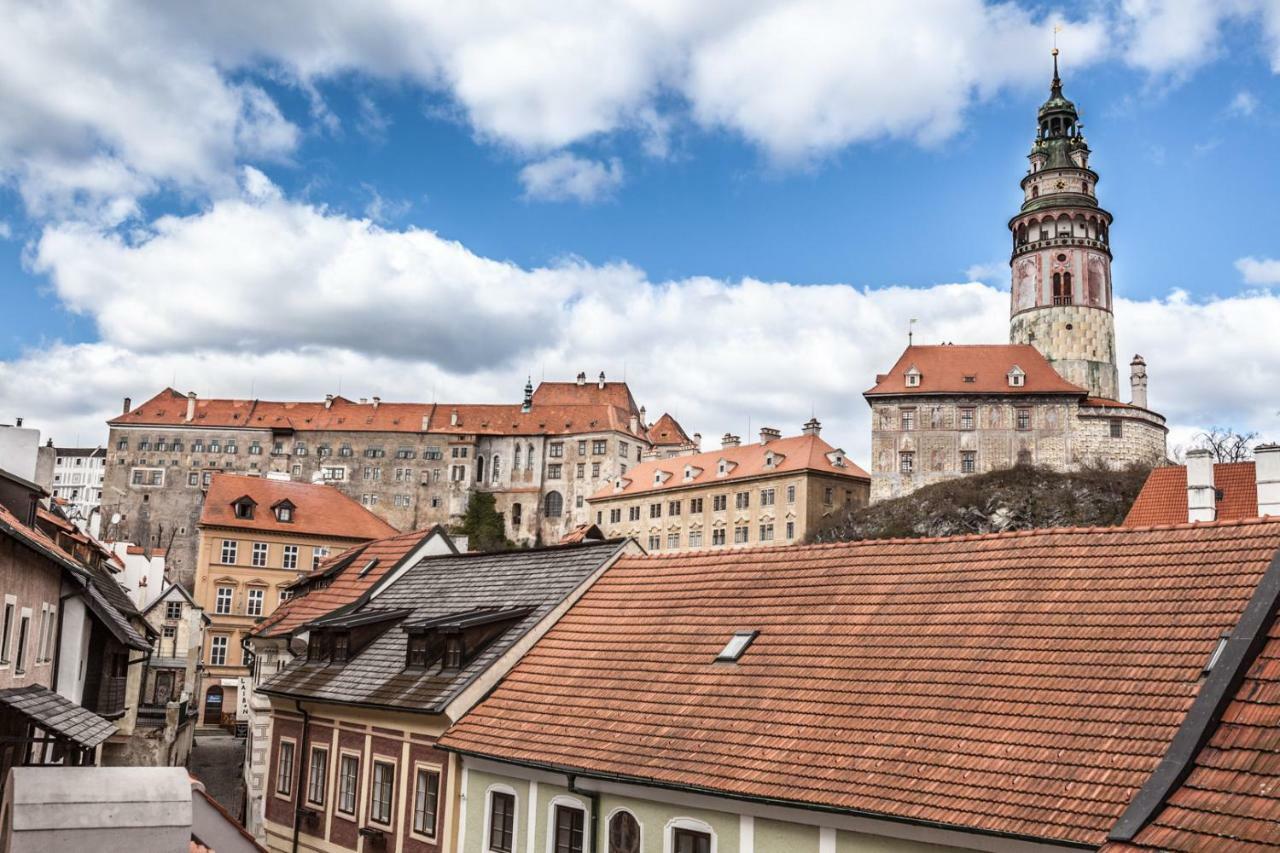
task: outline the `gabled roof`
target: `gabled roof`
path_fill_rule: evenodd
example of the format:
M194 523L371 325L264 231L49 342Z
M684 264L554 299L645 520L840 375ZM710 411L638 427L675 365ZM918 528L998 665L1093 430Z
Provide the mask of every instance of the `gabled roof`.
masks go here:
M624 487L619 490L610 482L589 497L593 501L651 493L660 494L683 487L700 486L716 483L731 483L753 477L807 471L863 481L869 481L869 474L817 435L802 435L772 440L765 444L758 443L663 459L651 460L631 468L620 479ZM720 460L726 461L729 470L723 475L718 474ZM832 457L836 452L843 461L842 467L832 463ZM694 475L689 481L683 477L687 467ZM775 464L771 467L766 464L771 455ZM655 483L656 476L661 476L661 483Z
M1236 625L1280 546L1280 520L1136 530L1120 528L1045 530L986 536L864 542L623 558L603 575L482 701L444 735L440 746L480 756L585 775L988 833L1098 847L1163 757L1197 695L1201 674L1224 632ZM760 632L735 665L713 662L732 635L752 630Z
M332 486L222 473L214 476L205 497L199 525L360 540L381 538L396 534L395 529L367 509ZM253 519L235 517L234 505L248 497L259 506L272 507L286 498L295 506L291 522L280 522L269 509L254 513Z
M1063 379L1039 351L1032 345L914 345L907 347L889 372L878 376L875 386L863 393L868 397L887 395L969 394L1008 394L1013 395L1068 394L1083 398L1088 394L1086 390ZM1007 375L1016 366L1025 372L1025 383L1019 386L1010 386ZM921 374L919 386L907 387L904 374L914 365Z
M253 630L252 635L259 637L284 637L303 627L313 620L355 603L385 577L404 565L432 536L443 536L450 550L457 552L443 528L438 526L424 530L413 531L364 544L327 558L315 571L294 585L302 593L284 603ZM308 581L333 575L328 587L308 589ZM368 573L360 571L373 560L378 561Z
M670 446L678 446L690 444L691 440L677 421L668 413L663 413L656 422L647 429L647 438L650 444L655 447Z
M382 587L367 606L381 611L410 610L405 622L418 622L482 608L525 609L524 614L458 671L441 671L439 666L422 670L406 669L408 634L399 626L392 627L341 666L299 660L261 687L265 693L313 700L392 708L419 713L440 713L464 689L590 577L621 553L627 542L614 540L537 549L429 557L414 565L394 582Z
M179 584L175 584L171 583L157 596L155 600L142 611L143 615L148 613L168 597L171 592L176 591L194 608L198 610L202 610L202 608L185 588Z
M605 382L602 389L598 381L587 381L580 385L575 382L540 382L533 394L532 402L534 407L545 406L610 406L621 410L628 417L633 414L639 415L639 409L626 382Z
M1123 522L1126 527L1186 523L1188 519L1187 466L1164 466L1152 470ZM1258 513L1258 503L1255 462L1234 463L1214 463L1213 468L1214 484L1223 496L1216 502L1217 520L1232 520L1256 517Z
M41 728L73 742L83 748L94 748L106 740L116 731L116 725L44 686L32 684L25 686L0 690L0 707L6 707L22 715Z

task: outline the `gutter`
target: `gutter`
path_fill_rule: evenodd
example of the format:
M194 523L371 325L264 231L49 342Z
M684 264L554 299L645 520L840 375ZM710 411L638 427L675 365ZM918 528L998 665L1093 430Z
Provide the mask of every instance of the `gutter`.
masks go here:
M298 748L301 753L298 757L297 768L297 778L294 790L296 801L294 810L293 831L291 849L292 853L297 853L298 849L302 814L304 771L310 751L307 747L309 737L310 717L310 712L305 709L301 701L295 700L296 707L303 717L303 724Z
M599 809L599 792L587 791L576 786L577 778L575 774L567 774L567 788L570 792L587 798L591 801L590 826L588 837L589 841L584 853L595 853L598 845Z

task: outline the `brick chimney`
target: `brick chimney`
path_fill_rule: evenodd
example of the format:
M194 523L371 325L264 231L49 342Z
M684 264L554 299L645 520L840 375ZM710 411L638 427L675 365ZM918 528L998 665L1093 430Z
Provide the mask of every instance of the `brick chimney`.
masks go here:
M1280 516L1280 444L1269 443L1254 448L1255 471L1259 516Z
M722 449L725 449L739 447L741 442L739 436L726 432L722 437Z
M188 423L194 420L197 400L197 393L191 390L187 395L187 405L185 419Z
M771 441L777 440L781 438L781 433L778 429L770 427L761 427L759 431L759 440L762 445L768 444Z
M1141 355L1135 355L1131 363L1131 404L1143 408L1148 408L1146 363Z
M1187 497L1189 522L1202 522L1215 520L1217 499L1214 481L1213 458L1208 450L1198 449L1187 452Z
M802 431L803 435L810 436L819 436L821 432L821 424L815 417L811 417L803 426Z
M130 397L126 396L123 400L122 414L127 414L131 411L132 405Z

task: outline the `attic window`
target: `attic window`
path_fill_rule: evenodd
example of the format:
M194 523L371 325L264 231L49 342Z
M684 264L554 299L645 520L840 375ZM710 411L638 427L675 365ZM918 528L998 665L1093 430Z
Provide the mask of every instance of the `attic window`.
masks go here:
M1022 387L1025 383L1025 373L1016 366L1007 374L1008 383L1010 387Z
M289 505L280 505L275 509L276 521L283 523L291 523L293 518L292 513L293 506Z
M456 670L461 668L463 660L463 639L461 635L452 635L445 638L442 668L448 670Z
M363 577L369 572L378 564L379 560L378 558L373 558L361 569L358 576Z
M905 373L905 383L907 387L919 387L921 382L921 373L917 368L913 367Z
M976 374L965 374L963 377L963 382L967 384L972 384L976 382Z
M727 470L727 465L725 461L721 460L718 464L718 474L722 475L726 474Z
M236 518L250 520L254 518L254 505L252 501L245 500L234 503L234 512Z
M775 464L775 460L773 452L766 453L765 462L766 467L773 467Z
M715 658L715 662L737 662L742 655L758 635L758 630L736 632L729 640L725 647Z
M332 639L332 654L331 658L333 663L342 663L347 661L350 647L350 634L347 632L334 633Z
M1216 646L1209 660L1205 666L1202 674L1206 675L1210 673L1219 660L1226 648L1229 639L1229 635L1225 634L1220 637Z

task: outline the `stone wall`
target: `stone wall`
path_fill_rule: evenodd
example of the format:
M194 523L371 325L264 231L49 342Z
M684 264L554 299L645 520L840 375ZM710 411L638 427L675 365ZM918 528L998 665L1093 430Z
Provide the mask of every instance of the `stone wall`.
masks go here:
M1040 350L1064 379L1089 391L1091 395L1118 400L1118 376L1115 353L1114 318L1109 310L1081 305L1034 308L1015 315L1010 323L1010 342L1017 344L1030 344Z

